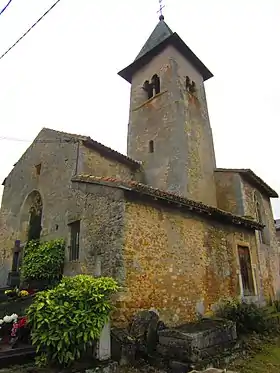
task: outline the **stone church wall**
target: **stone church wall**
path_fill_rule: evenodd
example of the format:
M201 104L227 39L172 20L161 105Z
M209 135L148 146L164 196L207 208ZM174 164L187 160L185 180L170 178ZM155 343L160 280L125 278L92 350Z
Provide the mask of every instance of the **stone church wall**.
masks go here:
M234 214L244 216L243 202L243 198L241 188L241 179L239 174L231 172L223 172L215 171L214 175L215 175L216 188L217 196L217 202L218 208L222 209L222 210L230 212Z
M0 281L2 285L6 285L7 277L7 271L11 270L12 254L12 250L15 240L26 242L29 219L29 215L28 196L35 191L39 191L43 204L42 230L41 235L47 239L57 237L64 237L68 232L65 218L69 202L72 196L70 190L70 181L75 169L77 149L77 144L72 143L60 142L61 137L56 134L42 131L16 164L11 172L6 179L2 201L1 212L5 226L5 231L1 238L0 246L1 256L5 255L5 260L1 268ZM38 175L35 166L41 164L40 174Z
M124 203L114 202L117 191L97 187L92 191L86 190L84 185L73 187L72 178L76 173L90 172L96 176L131 178L132 174L128 166L106 159L93 150L84 148L76 142L61 141L62 137L72 137L48 130L43 130L17 163L6 179L1 208L0 225L0 285L6 285L7 275L11 269L12 259L12 250L16 239L26 243L29 220L29 212L28 197L33 191L38 191L42 200L42 227L41 238L47 240L58 238L65 238L67 243L65 259L65 275L71 275L84 272L95 274L99 272L102 262L102 274L121 278L120 258L115 250L122 230L121 225L121 210ZM78 261L69 262L69 245L70 233L69 224L77 220L81 220L81 234L80 257ZM40 174L38 176L35 165L41 164Z
M81 145L80 148L78 169L78 173L86 174L103 177L110 177L119 179L124 180L133 180L136 173L136 171L133 171L129 166L104 157L94 150L85 146Z
M239 264L237 257L237 245L242 244L250 246L252 265L257 265L257 257L254 232L243 230L238 227L224 225L206 220L201 216L196 217L190 214L179 212L157 205L142 204L130 201L126 203L125 216L124 259L126 274L126 294L122 299L118 316L118 321L126 321L139 309L156 308L160 313L160 317L169 324L177 324L194 319L197 313L204 313L223 296L240 296L240 291L238 278ZM255 278L255 286L258 294L259 278Z
M258 194L260 199L263 222L266 226L264 229L264 233L266 240L264 244L259 241L259 236L257 233L257 237L259 248L260 270L262 275L263 283L263 291L265 296L272 296L280 291L280 280L279 255L279 251L272 209L270 199L259 193ZM242 180L242 187L244 195L244 203L245 215L255 217L256 219L256 205L254 197L256 189L248 183Z

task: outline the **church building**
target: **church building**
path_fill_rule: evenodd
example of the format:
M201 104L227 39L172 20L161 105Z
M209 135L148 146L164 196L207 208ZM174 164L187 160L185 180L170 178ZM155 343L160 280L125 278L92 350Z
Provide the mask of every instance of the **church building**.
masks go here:
M157 309L162 320L171 325L191 320L211 309L223 297L243 297L251 301L262 302L278 293L280 286L279 252L270 198L277 198L278 194L250 169L235 169L217 168L212 134L208 113L204 82L214 76L176 33L172 31L161 16L158 24L134 61L118 74L131 85L127 149L127 156L115 151L86 136L65 133L43 128L4 181L4 190L1 208L0 254L1 258L0 278L1 286L5 286L11 270L15 241L20 241L22 248L28 240L38 238L45 240L64 237L66 244L64 274L69 276L81 273L115 277L123 288L116 298L117 311L114 316L115 323L124 324L140 309Z

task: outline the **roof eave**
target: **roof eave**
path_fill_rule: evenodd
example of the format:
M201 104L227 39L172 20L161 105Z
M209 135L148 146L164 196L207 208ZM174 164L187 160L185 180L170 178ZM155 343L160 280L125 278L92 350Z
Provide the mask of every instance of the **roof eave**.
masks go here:
M181 201L174 200L168 196L159 195L158 192L156 195L146 190L138 190L133 187L128 187L123 185L113 183L109 180L97 180L93 179L89 180L87 176L75 175L71 180L72 182L85 183L100 184L105 186L109 186L126 190L135 195L143 196L144 195L153 199L164 201L168 204L173 204L177 206L184 207L197 213L202 213L206 217L214 217L214 219L221 221L221 217L224 224L232 224L238 226L242 226L251 230L262 230L265 226L253 220L233 215L225 211L205 205L189 200L189 204L184 203L179 196L173 195ZM212 211L206 211L207 206ZM154 191L159 192L159 189Z
M155 47L144 55L136 60L117 74L120 76L130 83L131 83L133 75L141 68L148 63L157 55L164 49L169 45L173 45L197 70L202 76L205 81L214 76L210 71L201 61L191 50L178 35L177 33L173 33L173 34Z

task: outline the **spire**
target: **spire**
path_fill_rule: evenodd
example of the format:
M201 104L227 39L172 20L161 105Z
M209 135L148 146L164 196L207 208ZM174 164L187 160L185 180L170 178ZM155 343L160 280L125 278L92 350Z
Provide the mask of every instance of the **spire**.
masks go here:
M135 59L135 61L142 57L156 47L173 34L173 32L165 22L164 20L164 16L161 14L159 18L160 20L150 36Z
M118 74L126 80L131 83L133 75L140 69L149 62L169 45L171 45L179 51L181 55L191 63L197 70L202 76L204 80L210 79L213 75L207 68L190 49L178 35L177 33L173 32L165 22L164 17L161 12L159 19L160 19L158 23L150 36L133 62L128 66L119 72Z

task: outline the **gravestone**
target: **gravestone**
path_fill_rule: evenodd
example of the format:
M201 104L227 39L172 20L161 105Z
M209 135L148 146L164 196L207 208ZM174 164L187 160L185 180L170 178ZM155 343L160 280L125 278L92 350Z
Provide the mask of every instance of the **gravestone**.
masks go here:
M20 240L16 240L14 245L13 252L13 258L11 271L8 274L7 285L11 287L19 287L20 283L20 266L22 258L23 245L21 244Z
M210 358L224 352L225 351L236 342L237 336L235 323L224 320L202 320L201 322L186 324L176 328L163 330L158 332L159 336L159 343L157 347L157 350L159 354L171 360L182 362L187 362L196 363Z
M158 314L154 311L150 310L150 311L144 310L146 311L141 311L134 316L129 332L132 338L136 339L137 350L146 354L150 355L155 351L158 340L157 327L158 329L159 318Z
M96 358L100 361L105 361L110 359L111 357L111 345L110 326L110 322L109 322L104 325L104 326L100 335L96 348Z

